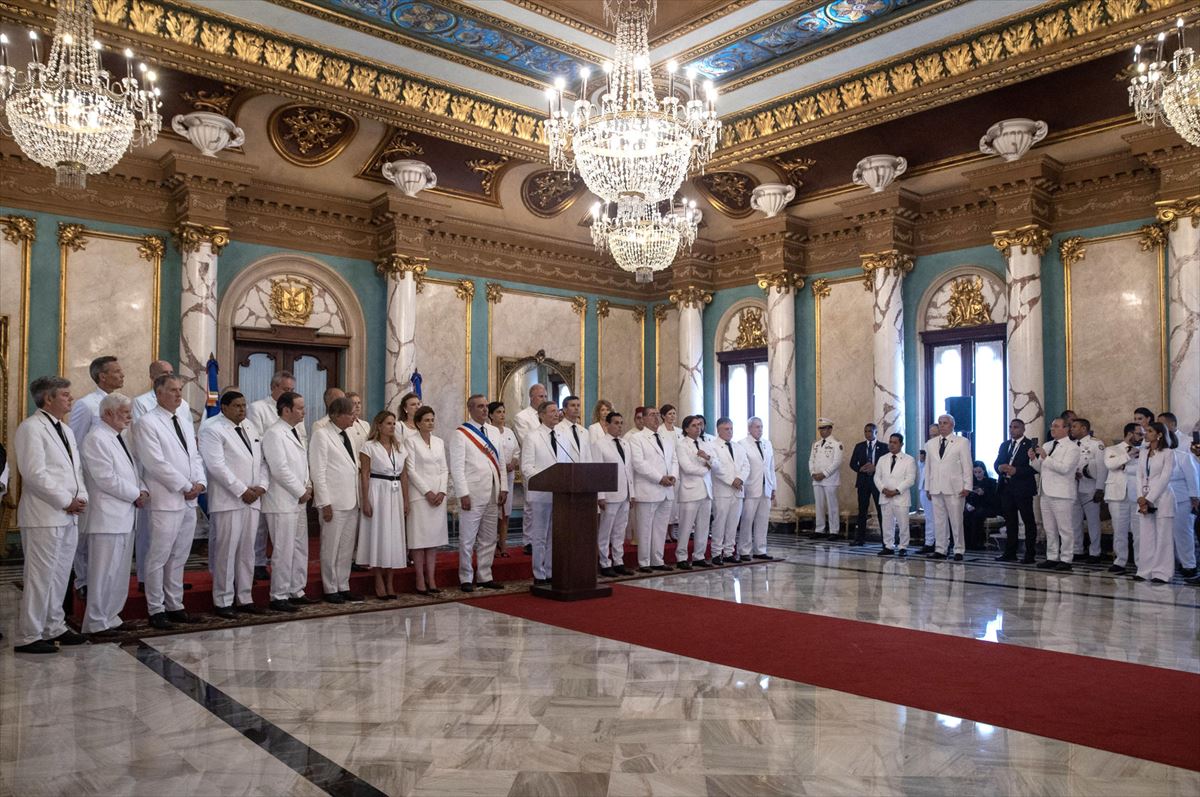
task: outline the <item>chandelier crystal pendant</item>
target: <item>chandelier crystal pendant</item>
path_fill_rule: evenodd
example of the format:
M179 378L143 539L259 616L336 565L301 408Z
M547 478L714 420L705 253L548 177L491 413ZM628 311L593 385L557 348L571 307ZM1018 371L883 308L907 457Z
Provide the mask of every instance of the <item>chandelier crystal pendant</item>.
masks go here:
M1169 61L1164 58L1164 46L1168 37L1165 32L1158 34L1155 53L1151 61L1142 61L1143 48L1140 44L1135 47L1134 54L1135 73L1128 88L1129 103L1138 121L1153 128L1163 120L1189 143L1200 147L1200 69L1196 64L1195 53L1186 43L1184 20L1181 16L1176 22L1177 48Z
M589 101L587 89L590 71L581 69L579 97L570 108L564 101L565 80L560 77L547 93L549 115L545 125L552 168L568 171L576 169L589 189L605 202L617 202L621 196L635 196L650 204L673 198L689 171L702 169L715 151L721 127L715 108L717 94L710 80L702 85L703 98L697 96L695 70L688 70L689 100L683 104L674 94L674 83L678 65L668 62L668 93L660 99L656 94L649 59L648 26L656 11L657 0L603 0L606 20L616 20L616 40L614 60L605 64L606 82L597 105Z
M696 238L699 223L702 215L693 202L674 205L665 213L661 212L657 204L643 202L632 196L622 196L614 203L596 203L592 210L593 220L591 228L593 241L598 250L608 250L620 268L634 273L636 283L650 283L655 273L669 267L679 252L690 248Z
M157 76L143 64L137 64L141 80L135 76L133 53L125 49L126 76L117 80L102 67L100 54L103 47L94 37L92 0L59 0L53 40L47 61L41 64L37 32L29 32L32 59L23 74L8 65L7 37L0 33L0 110L6 118L0 120L0 129L11 134L24 154L40 164L56 170L56 185L84 189L87 175L108 172L130 148L155 142L161 127L159 90L154 84Z

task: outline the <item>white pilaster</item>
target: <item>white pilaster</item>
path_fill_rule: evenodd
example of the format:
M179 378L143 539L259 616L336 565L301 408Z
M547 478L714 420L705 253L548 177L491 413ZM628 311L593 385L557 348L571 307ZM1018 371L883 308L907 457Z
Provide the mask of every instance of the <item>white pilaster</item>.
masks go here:
M770 382L767 426L769 439L775 454L776 488L775 503L771 510L772 522L794 522L795 490L797 473L796 448L795 309L796 292L805 285L802 277L788 272L775 273L759 276L758 285L766 291L766 326L768 349L768 367Z
M1006 261L1007 311L1006 327L1009 392L1008 407L1010 419L1019 418L1025 422L1031 436L1040 436L1045 423L1043 352L1043 337L1041 269L1041 258L1050 244L1050 232L1036 225L1029 225L1012 230L993 233L995 247L1004 254Z
M678 415L680 421L687 415L704 413L702 307L712 301L712 294L693 285L671 293L669 298L679 309L679 375L680 381Z
M1177 416L1179 430L1188 438L1193 430L1200 430L1200 202L1194 199L1160 207L1157 218L1166 225L1168 249L1167 273L1168 297L1168 362L1170 411Z
M227 229L183 223L176 231L176 242L183 256L180 329L180 352L177 372L184 380L184 397L191 409L194 421L199 421L204 415L208 391L207 376L207 362L217 349L217 275L219 251L229 242ZM222 378L224 383L234 383L227 370ZM230 362L221 366L227 369L234 367Z
M878 428L878 438L884 442L892 432L904 433L905 393L904 350L904 312L902 294L903 275L912 270L913 262L911 256L894 251L864 256L863 267L869 276L873 295L873 418Z
M387 321L385 341L385 407L393 411L398 410L400 398L412 390L412 376L416 366L415 332L417 311L416 296L420 289L420 284L427 267L422 259L393 254L381 261L377 270L386 277L387 289Z

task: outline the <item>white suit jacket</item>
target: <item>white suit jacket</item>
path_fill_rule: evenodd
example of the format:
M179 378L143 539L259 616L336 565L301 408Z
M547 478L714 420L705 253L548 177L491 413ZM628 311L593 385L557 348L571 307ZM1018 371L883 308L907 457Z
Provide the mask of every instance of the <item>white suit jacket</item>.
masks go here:
M1149 503L1155 506L1157 514L1162 517L1175 517L1175 501L1170 488L1171 476L1175 466L1174 450L1164 448L1150 457L1147 452L1143 454L1144 459L1137 468L1138 482L1138 495L1146 498Z
M257 434L253 435L262 439L266 431L272 427L279 418L276 401L268 397L247 404L247 415L244 424L247 428L256 430ZM304 423L300 423L297 427L301 437L305 437Z
M684 437L676 442L675 452L678 466L679 480L675 499L682 502L709 499L713 497L713 472L718 466L718 455L713 445L707 441L694 440ZM710 455L711 468L699 455L700 450Z
M1104 462L1106 470L1105 501L1136 501L1137 465L1142 462L1141 456L1135 459L1130 453L1139 449L1122 441L1104 449Z
M273 513L293 513L304 509L299 500L311 486L306 444L303 439L292 434L292 426L281 418L264 433L261 441L263 462L267 470L267 491L262 500L262 511Z
M1105 445L1094 437L1090 435L1076 442L1081 451L1081 456L1078 471L1081 477L1077 482L1077 490L1081 493L1091 494L1098 489L1103 489L1107 479L1107 472L1104 462Z
M479 426L465 423L450 433L446 442L448 463L455 494L460 497L469 496L475 509L482 509L483 505L498 501L499 493L507 489L507 481L504 476L505 464L501 459L503 452L498 444L499 440L488 439L495 451L494 455L478 433ZM483 445L488 454L480 450L471 438Z
M565 419L557 424L555 428L557 440L559 444L560 452L565 448L566 461L578 463L584 463L592 461L592 456L590 446L590 437L586 428L578 424L573 424ZM573 426L580 442L576 447L575 436L571 432Z
M929 440L925 446L926 455L925 490L932 495L937 494L955 495L973 487L973 463L969 440L954 433L945 438L946 445L944 454L939 455L939 450L943 439L940 435ZM1063 441L1074 447L1069 441Z
M1170 486L1177 502L1189 501L1192 497L1200 497L1200 476L1197 472L1196 461L1188 449L1184 447L1170 450L1177 462L1170 479Z
M810 450L809 465L810 474L820 473L824 475L824 480L813 484L829 487L840 486L840 469L844 455L842 444L831 436L827 438L815 440Z
M609 438L605 424L601 422L594 422L587 427L589 444L593 449L606 438Z
M616 445L616 439L610 435L606 435L593 445L592 452L595 461L615 464L617 468L617 490L609 492L602 492L597 495L599 499L612 502L628 501L632 493L633 485L631 450L626 441L621 440L621 448L624 454L623 458L618 452Z
M100 403L107 394L102 390L98 388L90 393L76 400L73 404L68 418L68 422L81 448L88 435L97 424L101 423L99 409Z
M449 494L449 471L444 440L432 434L429 447L425 444L419 433L407 436L404 444L407 449L407 470L409 481L409 489L408 493L410 501L425 500L425 494L429 492Z
M128 455L122 450L120 438L115 430L103 421L94 427L81 447L83 469L89 497L84 526L89 534L119 534L133 531L137 511L133 503L144 489L149 492L142 478L131 447Z
M222 414L201 429L199 443L201 454L208 476L208 508L210 512L232 511L249 507L261 509L262 498L258 499L252 504L245 504L240 496L250 487L268 488L269 474L263 463L263 453L261 441L254 427L242 428L250 445L249 450L238 434L235 425Z
M730 441L728 447L724 441L718 439L712 442L718 456L717 463L713 473L714 498L745 498L745 485L751 474L750 455L740 443ZM733 486L733 480L740 477L744 485L736 490ZM756 452L753 456L758 457Z
M45 412L37 410L20 424L15 432L12 458L22 479L22 490L18 508L18 525L23 528L50 527L74 525L79 517L66 513L65 509L76 497L87 499L88 495L81 465L81 457L71 429L66 423L62 423L63 432L71 448L70 457L53 426L53 419Z
M1040 492L1045 497L1076 500L1077 490L1075 476L1081 455L1080 448L1072 441L1065 437L1056 441L1052 439L1042 445L1049 455L1044 459L1030 457L1030 466L1041 474ZM927 453L927 467L931 460Z
M328 505L335 510L348 510L358 508L359 480L358 450L355 436L346 431L353 450L353 457L347 452L340 430L333 423L319 429L314 427L312 438L309 442L309 471L314 490L314 507L321 508Z
M173 414L158 405L135 422L133 427L134 449L144 472L144 478L150 493L151 508L158 511L177 510L196 506L196 499L186 501L183 494L195 482L207 485L206 477L191 423L181 420L180 427L188 448L182 445L172 422Z
M542 424L539 419L537 411L534 407L528 406L516 413L512 420L511 426L516 434L522 447L524 447L526 438L532 433L537 431Z
M676 458L675 438L669 433L658 432L662 447L656 443L652 431L647 428L629 439L632 456L634 492L633 497L635 501L652 503L672 499L676 488L660 485L660 480L665 476L673 476L678 478L680 472Z
M905 452L897 453L894 468L892 464L892 453L886 453L878 459L873 479L876 487L880 491L879 504L893 504L899 507L908 507L911 501L910 492L917 479L917 464L915 458ZM890 497L881 494L884 488L900 491L898 495Z
M552 502L553 493L529 489L529 483L532 477L549 467L559 462L569 462L560 438L557 457L550 443L550 429L543 425L521 440L521 470L524 479L526 500L543 503Z
M759 447L752 436L747 436L740 441L742 447L746 450L750 466L750 472L749 477L745 479L745 498L770 497L776 490L776 475L773 449L769 440L764 437L759 439L757 443L761 445L761 457L759 451Z
M136 421L153 409L158 406L156 395L152 389L133 399L132 414L134 422ZM189 406L186 400L182 400L176 411L182 422L192 423L192 418Z

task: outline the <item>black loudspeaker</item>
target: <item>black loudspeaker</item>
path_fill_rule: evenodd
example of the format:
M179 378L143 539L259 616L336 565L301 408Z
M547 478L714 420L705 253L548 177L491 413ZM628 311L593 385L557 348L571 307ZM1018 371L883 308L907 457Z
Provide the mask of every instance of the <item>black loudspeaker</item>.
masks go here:
M947 397L945 411L955 418L955 430L962 434L969 434L973 432L973 402L971 396Z

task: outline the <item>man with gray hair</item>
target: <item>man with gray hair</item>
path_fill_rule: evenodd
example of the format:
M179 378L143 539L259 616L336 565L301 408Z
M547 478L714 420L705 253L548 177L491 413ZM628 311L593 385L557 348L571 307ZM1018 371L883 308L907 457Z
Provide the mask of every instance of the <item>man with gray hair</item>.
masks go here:
M324 600L329 603L363 602L362 595L350 591L350 576L356 544L359 514L359 454L355 437L347 432L353 423L353 401L343 396L332 401L327 412L331 422L323 428L315 428L309 447L309 470L313 488L313 505L319 512L321 528L320 561Z
M277 403L279 398L286 393L296 391L296 381L294 375L288 371L281 370L272 375L269 396L250 403L247 407L245 420L243 424L250 436L262 440L267 430L277 422L279 418ZM260 514L258 525L256 529L254 547L255 558L254 577L255 581L269 580L270 576L267 571L267 542L269 535L265 514ZM294 426L295 433L304 444L308 437L306 425L302 422Z
M925 444L926 462L924 489L932 501L935 530L935 551L930 558L946 559L952 534L955 561L962 561L966 549L963 529L965 497L973 487L973 461L969 440L955 433L955 419L949 413L938 417L938 434Z
M499 508L507 499L507 479L498 448L485 430L488 402L483 394L473 394L467 400L468 419L448 439L446 444L450 475L460 505L459 524L459 581L462 592L472 592L477 586L488 589L500 589L491 572L496 546ZM473 568L473 555L477 564Z
M72 430L65 424L72 402L69 380L56 376L36 378L29 387L37 410L19 425L14 436L14 458L23 483L17 518L24 553L23 582L14 652L45 654L58 652L56 642L65 645L83 644L88 638L67 629L63 604L78 535L78 517L87 507L88 497L77 446Z
M91 499L85 513L89 553L88 562L90 587L82 630L89 634L111 632L120 628L122 624L119 614L128 596L134 526L138 509L147 505L149 493L130 450L121 435L130 425L132 417L132 400L118 391L104 397L99 406L101 422L95 426L81 446L85 482Z

